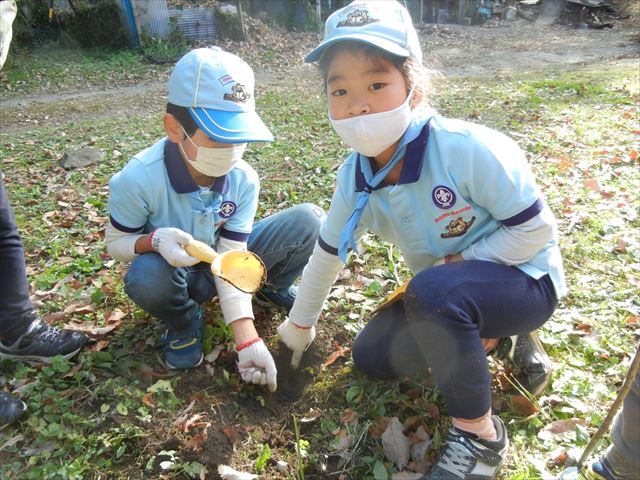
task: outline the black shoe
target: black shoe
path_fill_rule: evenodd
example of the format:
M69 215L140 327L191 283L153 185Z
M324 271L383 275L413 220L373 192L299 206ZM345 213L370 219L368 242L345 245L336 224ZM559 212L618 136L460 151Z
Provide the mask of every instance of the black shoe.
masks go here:
M4 430L9 425L16 421L26 412L27 408L26 404L21 400L13 395L5 392L0 392L0 431Z
M514 369L513 374L516 381L526 390L532 395L537 397L545 390L550 380L552 372L552 364L543 347L536 331L526 334L502 338L496 347L495 352L498 358L505 359L509 361Z
M8 345L0 341L0 359L4 358L13 360L34 361L49 363L54 356L61 355L66 359L70 358L77 354L88 341L88 337L83 333L51 326L39 319L35 319L30 325L25 333Z
M491 441L480 439L474 434L451 427L446 438L445 446L437 462L428 474L420 478L420 480L491 480L495 478L501 467L508 448L508 441L506 429L502 421L496 416L491 416L496 428L498 437L496 441Z

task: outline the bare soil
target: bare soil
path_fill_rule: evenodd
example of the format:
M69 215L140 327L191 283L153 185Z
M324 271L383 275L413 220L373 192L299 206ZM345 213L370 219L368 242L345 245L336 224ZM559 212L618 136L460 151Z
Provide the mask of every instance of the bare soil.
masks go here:
M541 27L519 19L509 23L503 22L487 27L423 24L418 26L425 62L431 68L441 73L445 77L480 77L504 74L580 68L586 65L600 66L605 70L608 65L624 62L637 62L640 57L637 27L618 23L614 28L601 30L577 29L559 25ZM0 102L0 130L4 133L29 130L38 127L63 125L69 122L113 118L125 120L129 115L154 114L161 111L166 100L167 72L154 82L122 86L107 85L89 90L77 91L71 85L55 93L45 91L25 96L5 96ZM258 90L274 84L308 83L311 88L318 88L318 79L315 67L303 64L302 57L321 39L317 34L264 31L253 35L261 41L245 42L221 42L222 47L243 57L255 68Z

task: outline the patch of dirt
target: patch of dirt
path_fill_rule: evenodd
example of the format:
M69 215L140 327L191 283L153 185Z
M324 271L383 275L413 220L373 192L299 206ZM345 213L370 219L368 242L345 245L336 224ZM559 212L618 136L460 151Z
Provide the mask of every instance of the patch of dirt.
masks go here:
M614 28L601 30L582 30L559 25L539 27L524 20L517 20L510 23L502 22L489 27L421 24L418 29L426 65L442 73L444 77L479 77L503 73L518 73L551 69L567 69L590 64L605 64L639 58L637 29L619 22ZM131 114L158 115L163 111L166 100L167 74L157 81L131 86L100 88L78 91L72 90L57 94L52 93L12 97L0 101L0 129L5 133L24 131L45 126L60 126L70 122L114 118L126 119ZM321 38L318 33L286 33L255 23L261 28L253 33L254 38L260 38L259 42L220 42L222 47L244 58L255 70L258 89L295 82L317 89L319 81L315 67L303 63L304 54L313 48Z

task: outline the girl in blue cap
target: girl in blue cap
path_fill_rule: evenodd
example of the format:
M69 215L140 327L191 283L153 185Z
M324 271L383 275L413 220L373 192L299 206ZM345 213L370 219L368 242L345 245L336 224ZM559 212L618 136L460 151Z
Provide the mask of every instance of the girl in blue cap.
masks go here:
M292 364L298 365L302 354L315 337L315 326L325 298L347 258L347 251L367 230L398 246L409 268L415 273L401 301L386 306L373 317L355 339L352 356L357 367L373 377L386 378L430 370L444 397L453 422L439 460L424 479L495 479L509 446L504 423L491 412L490 376L485 350L502 338L527 335L549 319L566 289L554 217L544 200L521 150L514 141L489 128L440 116L426 105L421 48L408 12L397 2L355 2L328 17L323 42L306 57L306 62L319 62L327 92L329 120L343 141L353 149L339 171L331 207L310 260L304 270L298 294L288 319L277 328L281 339L293 352Z

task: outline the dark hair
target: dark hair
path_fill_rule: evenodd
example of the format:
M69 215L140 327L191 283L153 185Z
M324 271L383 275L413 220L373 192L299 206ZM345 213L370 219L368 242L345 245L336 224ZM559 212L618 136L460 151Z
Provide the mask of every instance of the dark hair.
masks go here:
M167 103L166 112L174 116L182 126L189 137L192 137L195 132L199 128L189 112L187 107L178 106L171 103Z
M328 70L332 61L339 52L346 51L362 55L374 62L380 62L384 61L388 62L397 68L404 78L407 88L407 93L412 90L422 93L421 97L425 99L427 94L431 92L425 68L415 59L411 57L403 57L392 54L386 51L367 43L349 40L345 40L328 47L319 60L318 65L321 71L325 94L326 92Z

